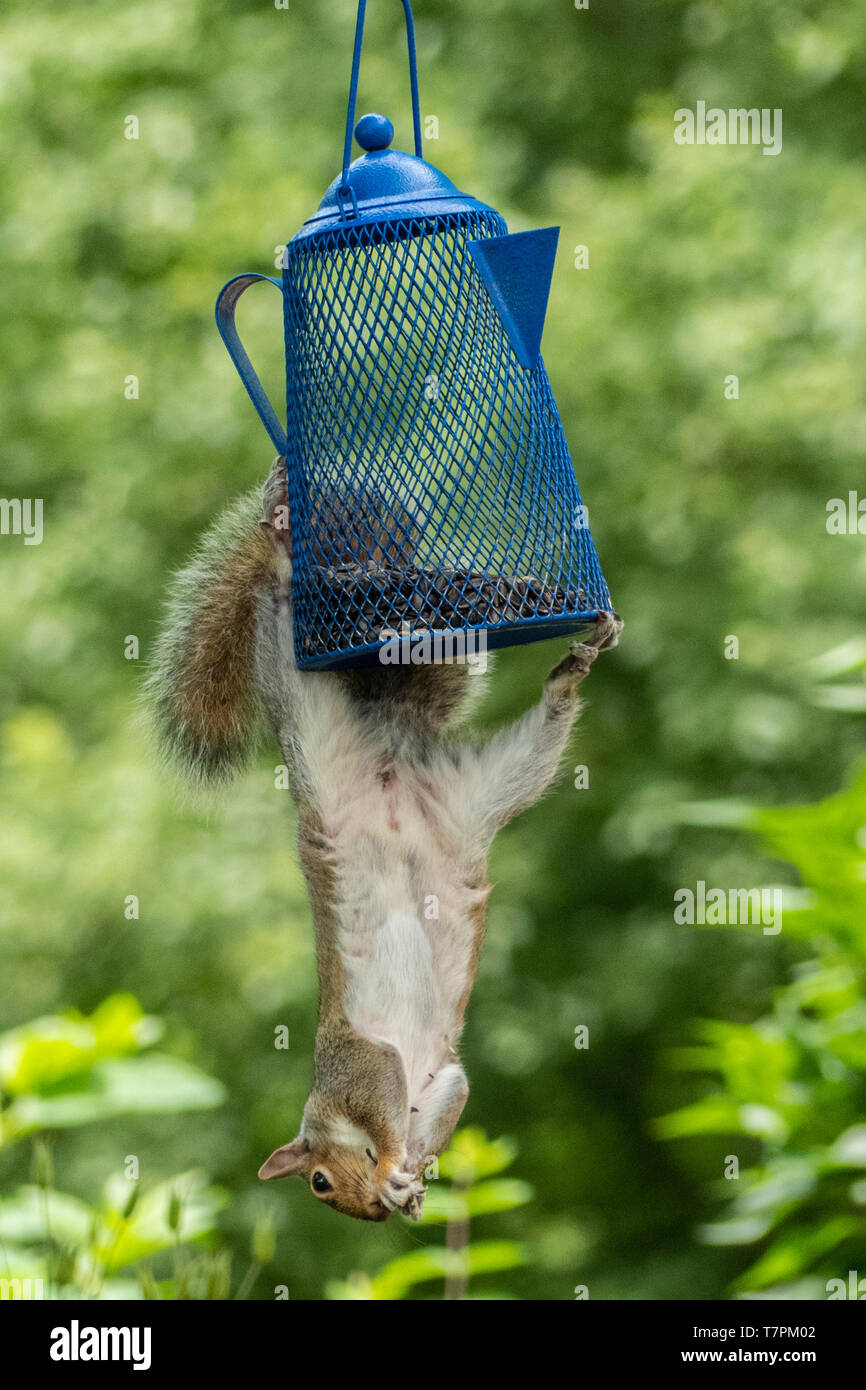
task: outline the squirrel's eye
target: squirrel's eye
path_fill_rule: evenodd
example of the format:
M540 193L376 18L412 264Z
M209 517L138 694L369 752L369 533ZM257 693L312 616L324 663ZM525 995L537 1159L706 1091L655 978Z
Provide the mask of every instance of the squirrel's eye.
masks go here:
M376 1167L378 1163L378 1160L368 1147L365 1151L367 1156Z
M322 1194L333 1191L332 1186L328 1180L322 1172L317 1170L312 1177L312 1185L314 1192Z

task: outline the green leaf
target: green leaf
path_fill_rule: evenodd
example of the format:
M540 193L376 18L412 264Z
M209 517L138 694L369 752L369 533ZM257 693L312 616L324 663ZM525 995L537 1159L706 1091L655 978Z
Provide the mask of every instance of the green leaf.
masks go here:
M439 1225L468 1220L467 1190L457 1190L440 1183L431 1184L427 1189L420 1219L421 1225Z
M484 1242L473 1244L468 1247L468 1271L470 1275L478 1275L490 1272L499 1272L523 1266L527 1263L527 1251L525 1246L517 1242L502 1240Z
M735 1286L738 1291L751 1291L793 1279L807 1271L811 1264L843 1241L862 1232L862 1222L852 1217L836 1216L810 1227L793 1230L782 1235L740 1279Z
M13 1242L21 1244L39 1243L51 1238L62 1244L73 1246L86 1244L95 1219L95 1211L77 1198L51 1190L46 1192L34 1185L18 1188L14 1195L0 1201L0 1243Z
M696 1102L655 1120L652 1126L654 1132L660 1139L672 1139L702 1134L737 1133L741 1130L740 1106L734 1098L720 1093L707 1096Z
M481 1178L489 1177L505 1169L513 1162L517 1152L516 1146L510 1139L501 1138L494 1141L488 1140L483 1130L476 1128L467 1128L458 1131L453 1137L450 1147L439 1159L439 1175L467 1186Z
M10 1143L41 1129L71 1127L105 1120L118 1115L140 1113L166 1114L217 1107L224 1101L224 1089L221 1084L187 1062L162 1054L150 1054L140 1058L119 1058L98 1062L65 1090L50 1094L21 1096L2 1113L2 1143Z
M86 1072L101 1058L117 1057L136 1052L156 1039L162 1029L158 1021L144 1015L137 1000L128 993L108 997L88 1018L74 1011L37 1019L0 1036L0 1087L13 1096L44 1092Z
M129 993L112 995L102 1002L94 1011L89 1021L94 1033L97 1056L120 1056L136 1052L153 1044L162 1034L164 1027L160 1019L145 1014L136 998Z
M377 1299L397 1300L416 1285L462 1271L465 1265L461 1254L442 1247L429 1246L413 1251L390 1262L371 1280L372 1296Z
M370 1276L356 1271L345 1280L327 1280L324 1288L325 1298L332 1301L373 1301L376 1297Z
M46 1018L4 1035L0 1040L0 1085L10 1095L22 1095L39 1091L87 1071L92 1065L95 1057L93 1032L86 1025L76 1023L68 1018Z
M849 685L831 685L815 688L811 698L813 703L820 708L841 711L848 713L866 713L866 687L862 684L851 684Z
M866 638L856 637L810 660L804 668L808 676L814 680L823 680L832 679L866 669Z
M471 1218L513 1209L524 1205L533 1199L532 1187L520 1179L501 1179L487 1182L465 1190L457 1190L438 1185L428 1188L421 1219L421 1224L436 1225L467 1220Z
M754 1215L700 1225L697 1230L698 1239L704 1244L710 1246L735 1246L753 1243L763 1238L771 1228L771 1220L769 1216Z
M176 1245L198 1240L215 1229L218 1213L225 1204L225 1194L207 1185L206 1175L197 1171L189 1171L155 1186L142 1194L130 1218L124 1221L121 1214L129 1194L129 1183L117 1173L107 1183L103 1220L94 1247L94 1258L110 1274L142 1258L157 1254ZM177 1229L173 1230L168 1217L174 1205L177 1211Z
M842 1167L866 1167L866 1124L859 1124L851 1127L842 1133L832 1145L828 1152L828 1159L832 1164Z
M866 763L856 770L849 784L842 792L815 805L777 808L761 812L758 825L771 851L796 865L806 886L814 891L813 905L806 911L785 920L785 930L794 927L798 934L833 935L840 944L853 950L861 961L866 960L866 848L863 837L866 820Z
M480 1184L469 1190L465 1195L468 1214L470 1218L511 1210L525 1205L533 1199L533 1189L527 1182L517 1179L500 1179Z

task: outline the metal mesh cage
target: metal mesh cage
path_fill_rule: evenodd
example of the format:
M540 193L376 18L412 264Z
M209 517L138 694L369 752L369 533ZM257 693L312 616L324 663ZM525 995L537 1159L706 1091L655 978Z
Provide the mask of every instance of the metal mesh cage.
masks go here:
M402 220L350 222L288 244L283 273L287 366L287 457L293 552L293 593L298 664L336 667L375 661L378 649L395 634L485 629L491 648L578 629L610 605L546 370L522 366L467 244L506 234L505 222L495 211L476 208Z

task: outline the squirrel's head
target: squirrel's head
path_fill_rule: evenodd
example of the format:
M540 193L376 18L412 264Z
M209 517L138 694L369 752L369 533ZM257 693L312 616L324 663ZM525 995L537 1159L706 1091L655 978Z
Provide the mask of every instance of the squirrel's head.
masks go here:
M301 1136L274 1151L259 1170L259 1177L266 1180L299 1175L305 1180L316 1199L343 1214L365 1221L385 1221L393 1210L401 1209L414 1218L420 1214L423 1186L409 1175L389 1170L383 1172L374 1149L368 1146L331 1144L326 1147Z

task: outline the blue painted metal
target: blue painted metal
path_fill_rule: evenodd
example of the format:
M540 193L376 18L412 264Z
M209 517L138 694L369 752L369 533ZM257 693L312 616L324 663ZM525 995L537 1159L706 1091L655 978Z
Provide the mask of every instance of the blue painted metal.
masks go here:
M559 227L470 242L468 247L507 331L519 361L527 369L535 369L538 363L559 235Z
M287 377L287 427L284 432L237 336L233 316L238 297L262 275L238 276L222 290L216 310L220 332L272 441L287 461L291 519L296 656L301 667L329 669L373 662L392 632L483 630L491 648L583 629L611 606L540 349L558 230L511 235L498 212L461 191L423 158L411 5L403 0L409 39L415 155L390 148L392 123L379 114L362 117L356 129L365 154L350 163L366 5L360 0L342 169L313 215L286 247L282 279Z
M348 186L340 175L327 190L317 211L298 232L295 240L371 220L383 221L476 209L485 209L485 205L461 192L446 175L425 161L399 150L383 149L363 155L350 166ZM347 218L344 206L349 199L355 201L352 216Z
M348 183L352 146L352 136L357 106L357 99L366 12L366 0L359 0L347 112L344 148L342 180L344 185ZM422 138L419 89L414 20L410 0L402 0L406 23L415 152L417 159L422 157Z
M372 113L365 116L360 120L355 128L355 138L360 147L367 152L384 149L390 146L394 139L395 131L392 122L386 117L378 113Z
M246 273L233 278L222 288L216 303L216 320L219 331L231 358L272 441L282 456L287 452L287 437L241 342L235 323L235 311L239 298L250 286L258 281L267 281L282 290L282 281L256 273Z

